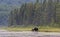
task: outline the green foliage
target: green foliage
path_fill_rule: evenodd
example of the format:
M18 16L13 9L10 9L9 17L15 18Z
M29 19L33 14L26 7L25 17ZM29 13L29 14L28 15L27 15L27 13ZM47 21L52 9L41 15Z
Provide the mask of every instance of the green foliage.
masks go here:
M14 9L11 13L10 18L10 22L9 20L11 26L12 25L23 25L28 26L29 25L42 26L60 26L59 23L60 25L60 14L59 13L60 11L57 10L60 10L60 6L59 8L60 4L56 4L58 3L51 1L53 0L49 0L47 4L46 0L44 0L42 4L38 2L38 0L35 2L37 3L32 4L34 3L28 3L22 4L20 8L18 9Z

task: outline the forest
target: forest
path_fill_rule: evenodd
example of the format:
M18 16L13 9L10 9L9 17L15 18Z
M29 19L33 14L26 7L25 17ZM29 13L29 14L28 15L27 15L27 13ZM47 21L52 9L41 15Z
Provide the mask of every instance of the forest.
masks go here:
M20 8L17 8L13 10L10 12L9 21L9 26L18 26L16 25L21 26L31 26L29 25L34 26L49 26L60 27L60 1L58 0L46 0L42 1L42 0L41 1L40 3L39 0L35 0L37 1L34 3L33 2L27 3L26 2L21 5Z

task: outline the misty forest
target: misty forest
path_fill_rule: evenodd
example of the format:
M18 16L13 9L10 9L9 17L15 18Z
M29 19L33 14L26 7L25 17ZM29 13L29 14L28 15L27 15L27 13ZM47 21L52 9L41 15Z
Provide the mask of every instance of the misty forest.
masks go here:
M35 4L34 2L32 2L26 3L26 2L22 4L21 4L20 8L16 8L13 10L11 10L9 18L9 26L49 26L60 27L60 0L43 0L45 1L40 0L42 1L36 0Z

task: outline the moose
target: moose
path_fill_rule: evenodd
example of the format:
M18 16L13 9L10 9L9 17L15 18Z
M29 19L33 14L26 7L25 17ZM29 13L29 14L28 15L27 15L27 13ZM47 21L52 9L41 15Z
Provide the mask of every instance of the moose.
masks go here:
M32 29L32 31L36 31L37 33L38 29L37 27L36 27Z

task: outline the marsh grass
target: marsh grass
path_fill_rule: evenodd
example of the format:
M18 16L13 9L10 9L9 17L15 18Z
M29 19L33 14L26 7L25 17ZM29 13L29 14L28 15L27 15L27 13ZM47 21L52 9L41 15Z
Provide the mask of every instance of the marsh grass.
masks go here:
M14 27L2 28L9 31L31 31L33 29L31 28L35 28L33 26L30 26L26 27ZM39 28L39 32L60 32L60 28L54 27L42 26L37 27Z

